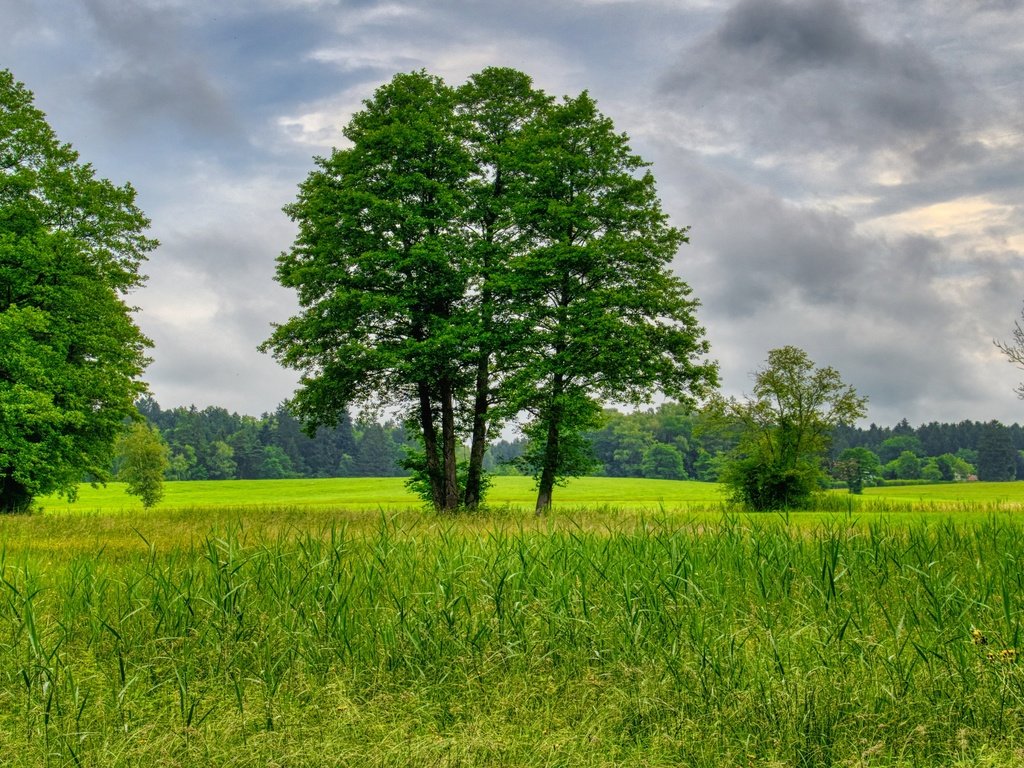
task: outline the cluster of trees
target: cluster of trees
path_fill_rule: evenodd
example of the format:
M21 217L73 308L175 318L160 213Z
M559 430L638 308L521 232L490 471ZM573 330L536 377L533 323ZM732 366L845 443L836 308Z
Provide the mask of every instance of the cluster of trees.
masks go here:
M998 422L929 423L913 428L905 419L893 427L836 425L830 428L819 458L835 479L846 481L848 470L843 464L855 458L863 468L861 478L868 485L886 481L921 480L925 481L1008 480L1024 477L1024 428L1018 424L1006 426ZM585 434L596 458L595 475L718 481L740 439L740 430L716 418L707 410L667 403L654 410L623 413L613 410L605 411L605 427ZM517 443L500 443L491 450L512 461L524 445Z
M261 417L243 416L220 407L163 409L150 397L138 401L139 411L167 447L169 463L164 472L166 479L243 479L305 477L409 476L405 461L406 453L419 447L400 423L351 418L346 410L335 426L319 428L311 438L284 404ZM997 422L930 423L914 427L904 420L891 427L837 425L830 428L822 455L833 478L848 480L847 461L858 460L862 485L887 480L965 481L973 477L989 480L1024 478L1024 427L1017 424L1005 426ZM601 415L601 426L581 434L591 460L586 472L594 475L717 482L740 441L740 431L709 410L676 403L664 403L654 408L627 412L606 408ZM491 441L484 455L483 466L488 473L500 475L529 473L523 459L530 451L527 437ZM468 458L468 445L458 445L459 457Z
M308 432L334 431L351 405L365 412L397 411L419 449L404 461L436 509L450 511L481 502L486 445L511 418L528 413L525 429L532 439L524 460L538 479L538 510L548 508L556 481L584 468L581 431L596 424L604 400L642 404L657 390L675 398L699 394L718 382L688 286L669 269L686 231L668 225L645 164L586 92L559 101L534 88L529 77L516 70L489 68L455 88L424 72L398 75L374 94L343 130L348 147L319 160L287 212L299 227L295 245L278 260L277 280L297 291L301 313L277 327L262 348L304 375L290 408ZM149 222L134 205L134 189L99 180L68 145L59 143L25 87L6 71L0 73L0 511L24 509L36 495L59 491L72 495L82 478L109 479L115 442L135 413L149 342L138 330L124 297L144 282L139 266L157 243L144 235ZM188 435L189 416L166 431L171 474L184 477L317 472L345 456L344 434L312 439L321 455L303 455L253 421L232 432L227 428ZM471 445L460 467L460 442ZM372 444L372 424L359 443Z
M717 383L717 366L703 358L708 350L688 286L669 269L686 232L668 225L647 167L586 92L557 101L534 87L529 77L512 69L487 68L456 88L424 72L401 74L377 90L342 131L350 146L319 160L287 211L299 229L293 248L278 259L277 281L297 292L301 312L276 328L262 348L304 375L291 407L308 428L333 425L350 406L396 409L420 445L408 462L427 498L439 510L476 507L483 495L483 463L487 445L509 420L524 414L529 448L522 461L538 479L537 511L547 509L559 478L583 472L589 463L582 432L597 425L603 400L642 404L657 390L677 399L699 394ZM464 473L460 471L458 446L464 439L470 446Z
M402 465L408 443L403 426L390 422L382 424L371 420L353 422L346 411L334 426L319 428L312 437L304 433L299 422L284 405L258 418L234 413L218 406L199 410L195 406L163 410L151 397L139 401L139 410L167 446L168 462L164 475L171 480L243 479L306 477L400 476L408 473Z
M883 428L873 424L866 429L842 425L836 429L833 437L831 454L834 461L841 462L856 459L869 468L870 478L888 480L961 481L973 478L990 481L1002 481L1024 478L1024 428L1017 424L1006 426L996 421L985 422L967 421L951 424L933 422L914 428L905 419L893 427Z

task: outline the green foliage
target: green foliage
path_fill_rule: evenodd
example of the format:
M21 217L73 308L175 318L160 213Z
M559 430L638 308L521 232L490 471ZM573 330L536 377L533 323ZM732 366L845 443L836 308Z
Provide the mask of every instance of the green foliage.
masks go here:
M351 475L358 477L366 477L370 476L387 477L400 474L401 450L394 442L390 433L379 422L359 423L360 435L357 449L351 464Z
M578 477L588 474L598 466L592 445L585 435L586 431L597 426L602 418L599 405L591 399L566 396L555 401L553 408L525 425L523 431L527 439L527 448L519 462L538 483L538 512L550 508L553 486L564 485L568 477Z
M1014 449L1008 430L1002 425L994 421L987 425L978 446L978 457L977 461L978 479L985 481L1006 481L1013 480L1016 475L1016 467L1017 453Z
M679 399L702 393L717 382L716 366L700 359L709 349L694 315L698 303L690 297L690 289L669 267L680 245L686 241L685 231L669 226L645 162L630 150L627 137L618 133L587 92L552 107L523 131L522 228L532 245L516 265L517 295L521 297L527 349L513 403L534 416L533 435L545 435L545 457L538 462L538 512L549 505L553 483L569 471L560 454L566 433L586 427L585 420L567 421L589 401L604 400L635 404L647 401L657 390Z
M645 452L641 468L644 477L657 479L682 480L687 478L683 457L679 450L673 445L658 442L652 445Z
M859 447L845 449L841 454L833 469L833 475L845 481L851 494L861 494L865 485L872 483L881 477L881 466L879 457L867 448Z
M379 89L343 130L351 146L317 161L317 167L300 187L299 198L285 209L300 229L293 248L278 258L277 281L297 291L302 312L276 328L263 347L284 364L305 373L291 406L308 428L335 423L351 404L396 406L413 414L420 428L435 507L451 510L459 505L455 474L455 399L464 386L465 334L459 302L468 293L471 266L463 233L468 202L467 183L473 160L461 139L454 92L439 79L422 72L398 76Z
M135 422L118 441L116 450L119 460L118 479L126 484L127 492L140 498L144 508L150 508L161 500L164 493L163 484L165 471L169 468L168 448L157 431L144 422Z
M605 425L599 430L588 433L587 438L591 445L596 460L600 462L604 474L614 477L644 477L643 459L654 442L654 437L650 430L636 418L611 410L606 410L604 414Z
M86 474L101 481L109 477L113 446L125 420L135 414L133 402L146 388L139 378L146 363L145 350L150 344L134 323L123 297L144 282L138 268L157 243L143 234L150 223L135 205L135 191L128 185L118 187L94 176L92 167L81 162L70 146L59 142L40 111L33 107L31 94L5 70L0 70L0 512L25 508L34 496L59 490L70 495Z
M895 435L882 442L879 448L878 455L880 459L883 463L887 463L899 458L902 453L909 452L918 457L924 457L925 451L919 438L914 435Z
M293 248L278 259L277 281L298 291L301 313L278 327L262 348L305 375L292 405L307 428L332 422L351 404L397 407L418 430L424 472L435 508L451 511L480 503L485 445L506 420L528 413L527 433L540 442L525 459L538 476L538 509L547 508L554 483L585 466L580 431L593 428L597 401L645 402L656 389L683 398L716 383L716 367L698 359L708 353L689 288L669 268L685 232L669 226L657 198L652 175L586 93L555 104L518 71L488 67L456 91L424 72L398 75L376 92L343 131L351 146L321 160L301 187L297 201L285 208L300 229ZM465 482L458 477L458 443L464 435L472 436Z
M934 458L936 467L942 480L962 482L975 473L974 467L962 458L949 453Z
M763 454L732 458L722 470L719 478L731 491L733 500L742 504L755 511L763 511L805 508L810 506L815 493L821 490L822 473L819 464L812 459L800 460L792 464L767 460Z
M904 450L893 460L887 463L883 469L883 473L886 478L902 480L921 479L922 463L916 454L908 450Z
M766 367L757 372L752 397L743 402L734 399L715 398L710 406L721 421L738 425L742 430L740 441L721 478L732 490L734 500L758 511L807 506L824 480L823 462L833 430L839 423L850 423L864 415L866 399L842 382L837 371L830 367L816 368L803 350L788 346L769 351Z

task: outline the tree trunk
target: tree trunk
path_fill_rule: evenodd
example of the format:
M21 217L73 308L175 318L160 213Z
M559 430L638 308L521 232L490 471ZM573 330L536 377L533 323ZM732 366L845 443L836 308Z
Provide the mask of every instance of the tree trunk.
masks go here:
M549 420L541 474L538 483L538 493L535 510L536 515L540 515L549 511L552 503L553 489L557 475L557 471L559 463L559 418L557 413L552 413L551 419Z
M430 396L429 386L423 382L418 382L420 420L423 436L426 470L430 484L432 502L435 509L441 511L444 507L444 491L441 467L438 456L437 437L433 416L433 411Z
M490 216L486 223L486 248L483 255L482 270L484 277L480 299L481 312L480 319L481 340L479 344L473 417L473 429L465 493L465 507L473 511L478 508L483 496L483 461L487 446L488 413L490 393L490 361L492 345L493 315L494 310L492 290L490 285L491 253L493 246L495 216ZM493 189L494 199L500 197L503 189L501 168L498 168Z
M0 514L18 513L27 511L32 501L32 495L27 488L13 478L9 472L5 472L0 477Z
M453 513L459 509L460 497L457 473L457 463L454 412L452 389L449 381L443 380L440 387L441 400L442 432L443 511Z
M477 368L476 391L474 406L472 438L465 494L465 505L467 509L476 509L482 500L483 460L487 445L487 416L489 401L489 355L482 352Z
M547 418L547 431L541 473L538 483L538 493L535 511L538 516L549 511L552 503L553 489L561 462L559 437L562 419L562 398L564 382L562 373L556 373L553 378L551 394L551 405Z

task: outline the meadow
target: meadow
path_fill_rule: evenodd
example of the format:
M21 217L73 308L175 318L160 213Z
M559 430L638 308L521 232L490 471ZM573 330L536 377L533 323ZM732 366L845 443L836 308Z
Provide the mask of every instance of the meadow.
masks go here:
M406 488L404 478L373 478L269 480L191 481L165 483L165 497L155 509L161 510L199 508L282 506L328 509L400 511L420 507L422 501ZM612 506L634 510L644 509L687 508L702 504L715 505L724 499L721 486L707 483L615 478L585 477L570 480L565 488L556 488L555 501L557 508L565 510ZM82 486L74 504L54 496L40 502L46 511L79 513L94 511L109 513L142 511L141 502L125 493L123 484L112 483L105 487ZM495 477L488 498L489 506L498 509L531 509L537 497L533 479L526 477Z
M489 513L448 519L424 513L397 494L401 482L367 481L364 497L346 484L304 495L300 487L191 483L145 514L124 504L121 488L85 489L74 507L46 501L44 513L0 519L0 765L7 766L539 766L925 766L1024 765L1024 639L1024 526L1019 519L1024 485L1004 484L874 489L861 500L832 494L818 511L789 515L743 515L723 506L717 487L687 482L664 485L594 479L561 489L561 506L544 519L529 513L529 483L495 487L497 502Z

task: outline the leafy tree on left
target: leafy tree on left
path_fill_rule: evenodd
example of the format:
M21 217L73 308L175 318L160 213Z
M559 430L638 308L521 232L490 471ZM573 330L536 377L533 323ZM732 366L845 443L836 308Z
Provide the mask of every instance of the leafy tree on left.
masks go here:
M139 378L147 361L145 350L151 344L134 323L124 295L144 282L138 268L157 243L143 234L150 222L135 205L135 189L95 178L93 167L81 161L70 145L60 143L41 112L32 105L32 94L6 70L0 70L0 513L26 509L36 495L60 492L72 497L84 476L107 480L115 442L127 418L138 418L133 402L146 390Z

